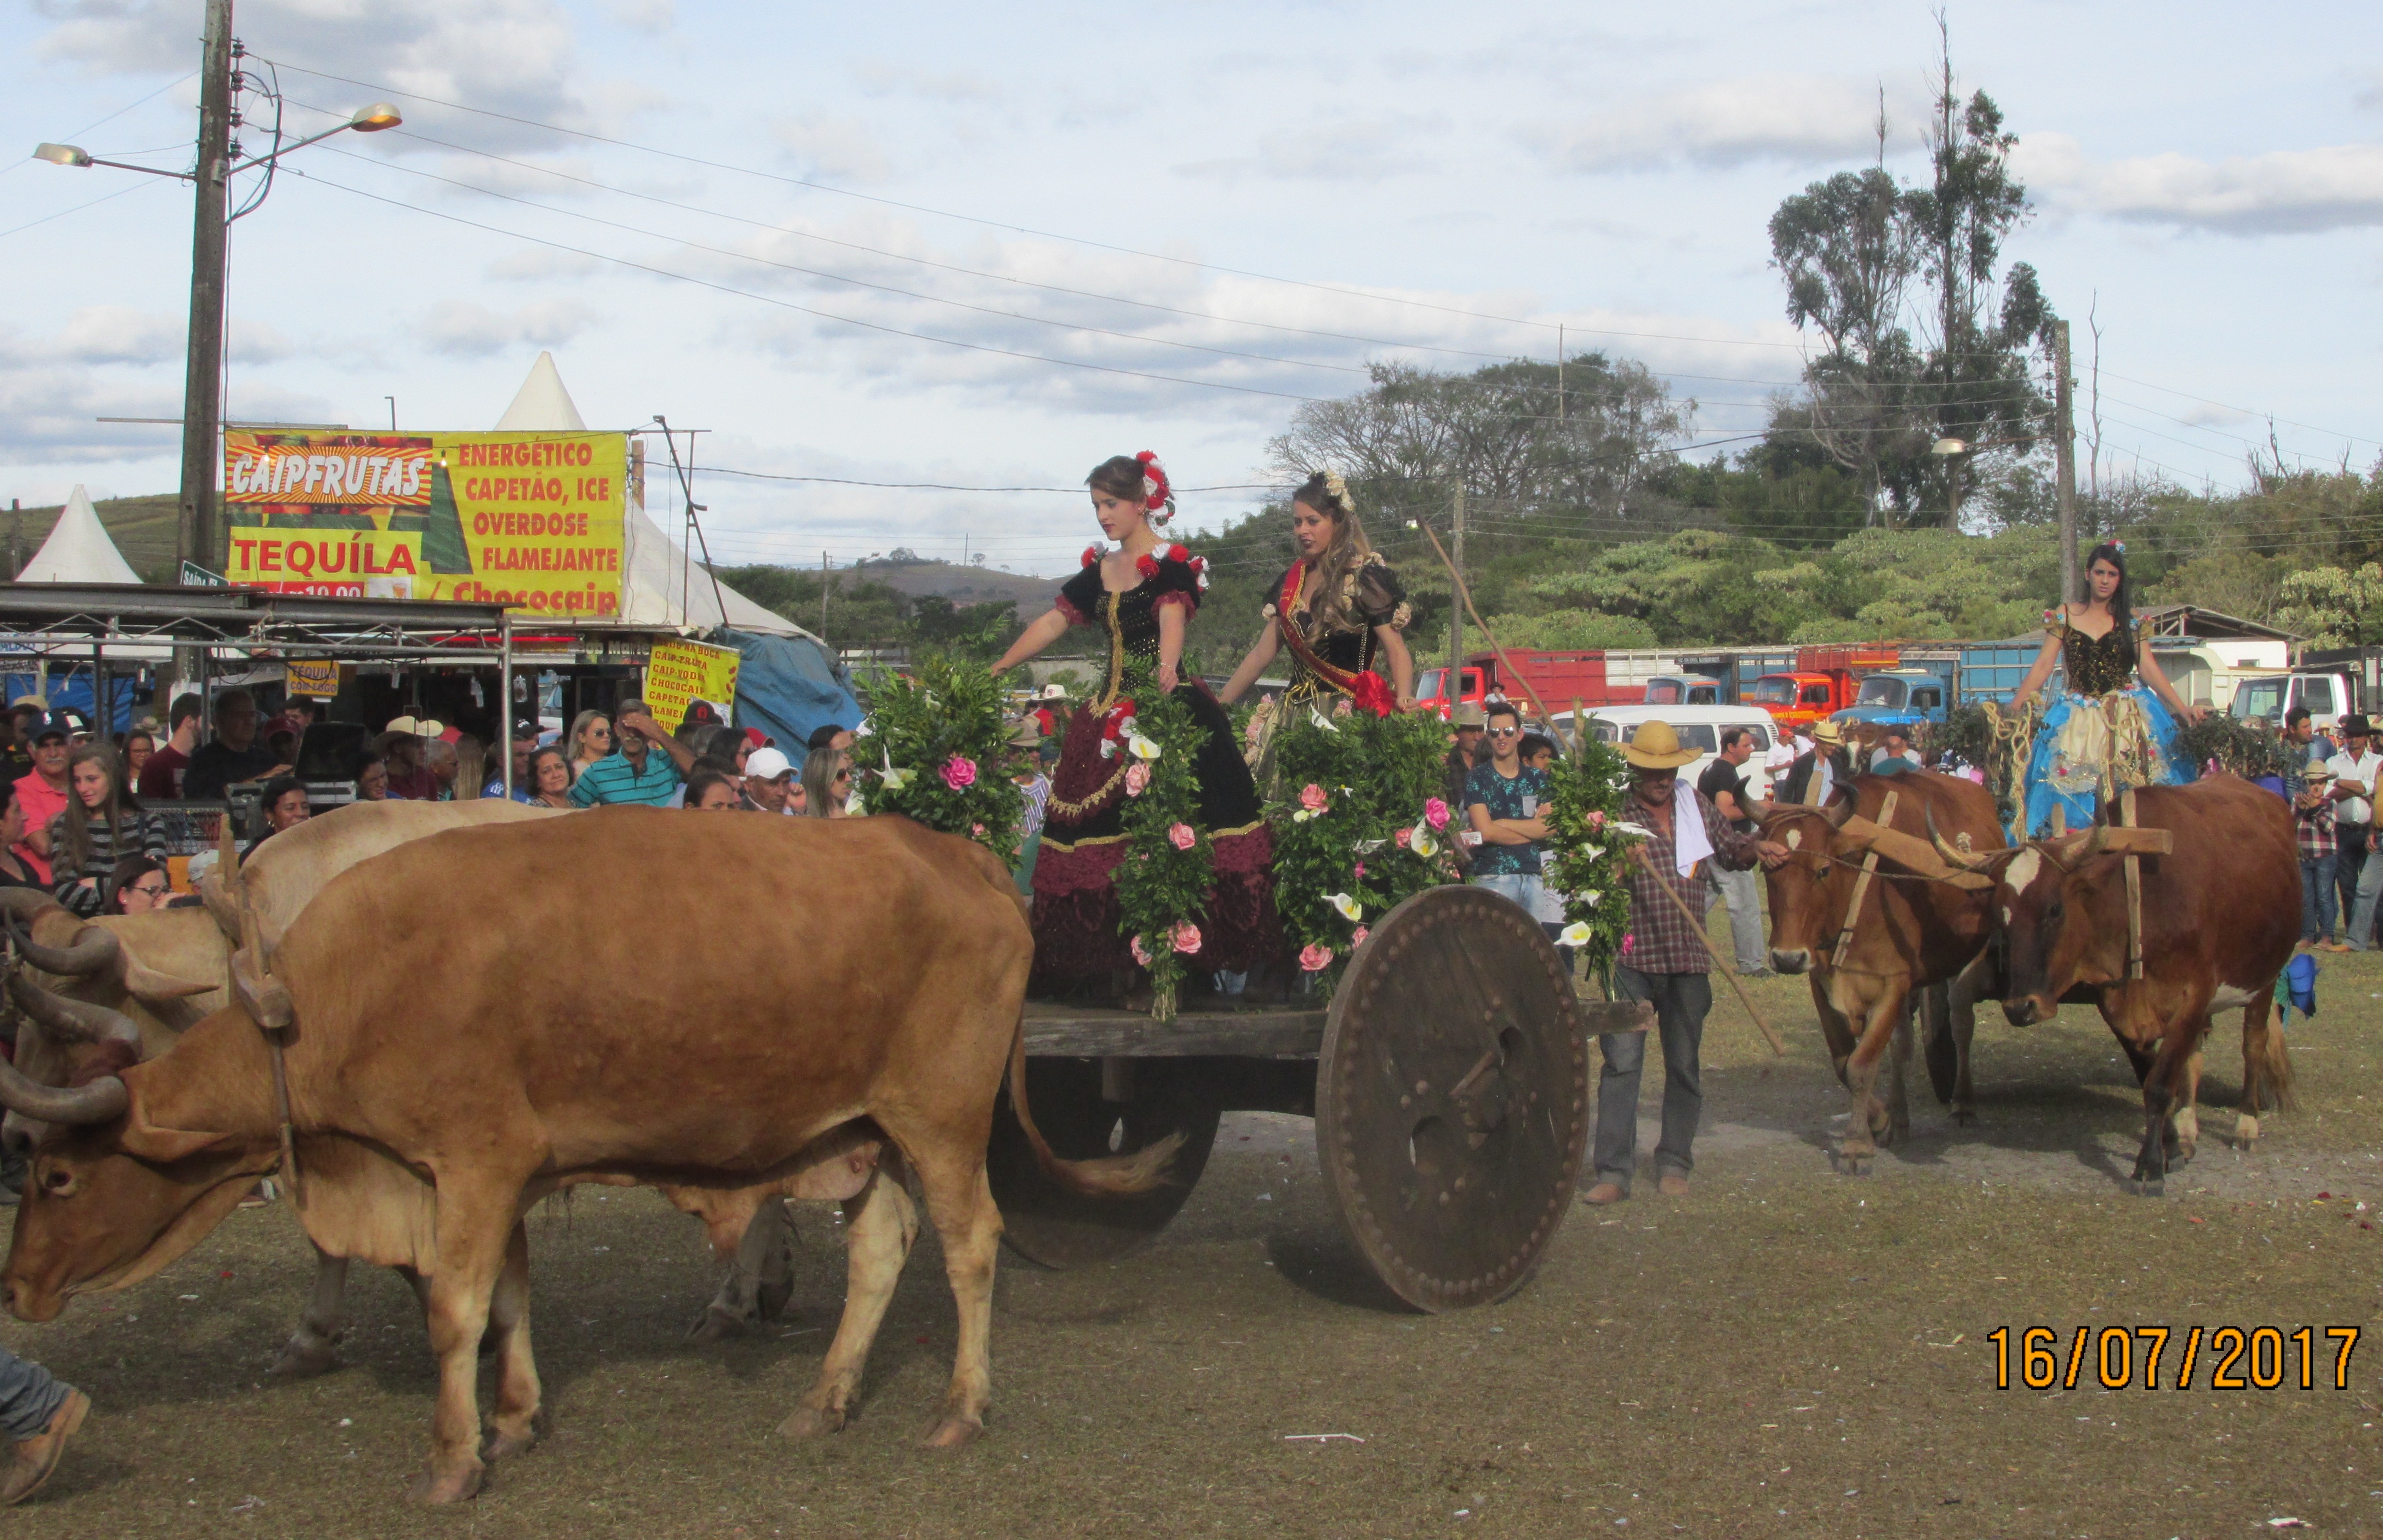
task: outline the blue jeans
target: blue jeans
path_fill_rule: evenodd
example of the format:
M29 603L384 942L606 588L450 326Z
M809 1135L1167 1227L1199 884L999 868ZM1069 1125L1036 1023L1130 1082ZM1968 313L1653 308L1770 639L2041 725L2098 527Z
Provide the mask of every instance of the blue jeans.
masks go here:
M2331 853L2316 857L2303 856L2300 862L2303 890L2303 912L2302 941L2320 942L2332 941L2336 918L2336 877L2337 856Z
M0 1435L14 1443L41 1435L70 1393L71 1387L53 1377L43 1366L0 1347Z
M1661 1137L1653 1155L1658 1169L1686 1175L1693 1170L1692 1146L1701 1116L1700 1034L1712 1000L1709 976L1702 973L1650 974L1619 965L1614 971L1614 993L1622 999L1654 1003L1664 1059L1665 1078ZM1599 1085L1593 1156L1596 1178L1628 1189L1636 1163L1637 1108L1648 1033L1603 1033L1599 1038L1604 1065Z
M1515 903L1537 919L1543 885L1543 877L1537 873L1503 873L1474 876L1470 883L1499 893Z

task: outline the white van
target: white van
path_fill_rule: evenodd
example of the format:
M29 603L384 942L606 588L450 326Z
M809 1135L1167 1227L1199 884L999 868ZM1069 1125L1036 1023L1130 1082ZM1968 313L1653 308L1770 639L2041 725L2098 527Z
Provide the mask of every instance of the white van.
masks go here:
M1742 770L1756 798L1768 800L1771 794L1764 762L1778 732L1772 716L1759 706L1675 705L1623 705L1601 707L1587 712L1589 727L1602 742L1625 741L1640 723L1658 719L1675 729L1683 746L1699 749L1700 758L1681 769L1681 776L1693 782L1717 756L1720 733L1725 728L1743 728L1754 737L1753 754ZM1557 725L1569 736L1572 712L1556 712Z

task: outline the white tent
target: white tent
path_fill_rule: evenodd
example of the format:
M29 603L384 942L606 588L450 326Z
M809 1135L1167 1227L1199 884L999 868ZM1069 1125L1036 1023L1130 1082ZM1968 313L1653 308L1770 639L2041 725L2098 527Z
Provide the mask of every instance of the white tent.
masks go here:
M16 577L19 583L139 585L142 580L129 565L101 523L84 487L77 484L49 537Z
M703 630L723 624L757 634L817 638L801 627L711 578L634 500L627 506L622 623L648 628ZM541 351L518 393L496 425L498 430L585 431L586 426L560 377L550 352Z

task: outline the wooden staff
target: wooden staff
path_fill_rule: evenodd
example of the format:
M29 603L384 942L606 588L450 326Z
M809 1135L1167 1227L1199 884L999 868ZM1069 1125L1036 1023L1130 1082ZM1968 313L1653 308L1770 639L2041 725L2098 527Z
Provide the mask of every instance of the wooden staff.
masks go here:
M1424 531L1450 574L1457 595L1476 626L1480 629L1504 671L1522 687L1542 721L1552 730L1556 719L1527 678L1516 669L1472 602L1467 585L1426 520L1419 518L1414 522ZM1451 657L1448 678L1461 682L1462 659ZM1576 715L1572 727L1575 744L1583 724ZM1451 690L1446 696L1453 706L1454 696Z
M1734 960L1723 957L1693 909L1655 868L1644 845L1633 846L1633 854L1648 875L1682 914L1706 949L1715 970L1722 973L1753 1022L1778 1056L1786 1056L1785 1045L1758 1009L1735 970Z

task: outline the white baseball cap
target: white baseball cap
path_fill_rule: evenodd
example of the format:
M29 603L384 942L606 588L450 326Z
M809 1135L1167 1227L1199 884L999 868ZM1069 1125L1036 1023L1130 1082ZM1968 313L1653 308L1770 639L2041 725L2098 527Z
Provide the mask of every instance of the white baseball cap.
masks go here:
M763 747L753 752L747 758L744 772L747 779L773 780L793 773L794 768L784 753L774 747Z

